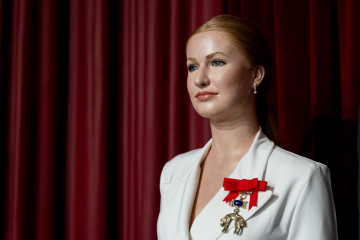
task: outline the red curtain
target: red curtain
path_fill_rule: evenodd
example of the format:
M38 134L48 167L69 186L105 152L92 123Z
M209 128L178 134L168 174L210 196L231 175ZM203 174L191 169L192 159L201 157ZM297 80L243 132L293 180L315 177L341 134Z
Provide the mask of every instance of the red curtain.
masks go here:
M360 81L356 71L360 64L360 14L360 2L356 0L310 0L306 1L266 0L186 0L182 1L152 0L11 0L0 0L0 231L0 239L156 239L156 222L159 209L159 179L162 166L175 155L201 146L211 137L207 120L200 118L193 110L186 92L185 46L187 38L194 28L214 16L223 13L234 14L256 24L267 38L272 52L274 68L273 81L267 97L269 108L278 123L282 147L326 164L330 167L337 214L340 239L357 239L359 218L358 207L358 163L356 155Z

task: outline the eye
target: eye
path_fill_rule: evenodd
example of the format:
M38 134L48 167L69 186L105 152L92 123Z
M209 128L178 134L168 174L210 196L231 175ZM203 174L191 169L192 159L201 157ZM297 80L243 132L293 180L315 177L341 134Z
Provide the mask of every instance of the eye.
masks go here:
M222 66L226 64L224 61L220 60L213 60L212 63L213 66Z
M189 65L188 67L188 71L191 72L195 71L195 70L199 68L195 65Z

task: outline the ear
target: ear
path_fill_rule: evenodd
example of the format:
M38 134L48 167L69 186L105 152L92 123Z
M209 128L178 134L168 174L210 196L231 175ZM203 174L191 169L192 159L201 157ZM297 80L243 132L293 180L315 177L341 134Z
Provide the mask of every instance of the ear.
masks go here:
M263 66L259 65L260 66L255 67L254 72L254 83L258 86L259 86L265 75L265 68Z

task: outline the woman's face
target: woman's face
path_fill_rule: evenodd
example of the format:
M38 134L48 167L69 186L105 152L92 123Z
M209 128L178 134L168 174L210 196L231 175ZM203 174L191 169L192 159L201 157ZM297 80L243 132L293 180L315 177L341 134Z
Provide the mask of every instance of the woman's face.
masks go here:
M250 69L246 65L244 57L241 53L228 39L223 33L216 31L209 31L196 34L189 39L186 50L188 71L187 88L193 105L195 109L201 116L218 121L229 121L234 120L248 113L248 109L255 107L255 98L252 91L255 75L254 70Z

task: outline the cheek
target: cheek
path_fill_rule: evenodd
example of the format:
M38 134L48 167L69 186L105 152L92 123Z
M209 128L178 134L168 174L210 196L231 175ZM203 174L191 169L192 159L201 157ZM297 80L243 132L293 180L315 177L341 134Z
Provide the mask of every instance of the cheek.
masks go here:
M194 104L193 100L194 101L195 100L194 97L196 94L198 89L197 88L194 83L194 81L191 75L187 77L187 88L188 94L192 103Z
M221 71L223 72L218 72L213 74L212 78L213 82L213 85L221 90L224 90L232 92L239 88L242 84L242 80L240 75L230 71Z
M243 101L249 97L249 91L251 91L251 77L249 74L239 71L227 71L226 73L224 72L216 77L216 81L213 81L214 85L218 88L224 100L228 104L238 103Z
M192 83L190 76L188 76L187 79L187 90L189 94L190 95L191 95L192 87L193 84Z
M230 89L233 93L233 91L238 91L243 92L244 90L247 91L251 88L252 76L250 72L243 69L242 70L236 69L230 69L232 70L224 71L221 76L218 77L218 79L223 80L218 84L222 84L222 87Z

